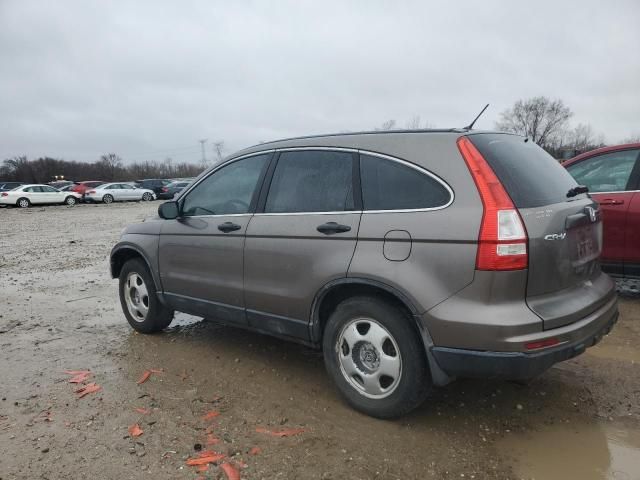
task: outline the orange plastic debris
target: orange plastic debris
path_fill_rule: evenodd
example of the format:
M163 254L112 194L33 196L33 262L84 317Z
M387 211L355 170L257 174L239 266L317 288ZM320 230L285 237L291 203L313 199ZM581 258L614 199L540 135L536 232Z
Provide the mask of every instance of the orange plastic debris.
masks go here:
M87 378L91 376L92 373L88 370L77 371L73 370L69 370L64 372L68 374L73 376L70 380L69 378L69 383L84 383Z
M145 370L140 378L137 382L137 384L141 384L147 381L151 375L152 372L149 370Z
M236 467L229 463L223 463L220 467L224 472L226 475L228 480L240 480L240 473Z
M200 456L196 458L191 458L186 461L186 464L190 466L196 466L203 465L216 462L226 457L224 454L215 454L204 456ZM210 452L208 453L214 453Z
M76 394L78 394L78 398L82 398L87 395L91 393L94 393L101 390L101 386L98 385L94 383L90 383L86 385L85 385L81 388L75 391Z
M216 411L210 411L204 415L203 418L206 421L212 420L220 415L220 413Z
M257 427L256 430L257 433L263 433L268 434L275 437L284 437L297 435L304 432L306 430L302 428L297 428L287 429L276 431L272 431L261 427Z
M135 411L138 413L145 415L150 413L150 411L149 409L141 408L135 408Z
M249 455L259 455L261 452L262 451L261 448L257 447L252 447L249 451Z
M152 374L159 374L164 373L164 369L147 369L149 370L145 370L140 378L137 382L137 384L141 384L147 381Z
M141 436L144 432L143 431L137 423L128 427L128 431L131 436L133 437L137 437Z

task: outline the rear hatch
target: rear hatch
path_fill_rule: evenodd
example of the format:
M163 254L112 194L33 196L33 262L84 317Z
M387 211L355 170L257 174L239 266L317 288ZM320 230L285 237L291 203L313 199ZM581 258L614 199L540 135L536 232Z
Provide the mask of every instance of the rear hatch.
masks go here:
M492 168L519 211L527 231L529 261L526 300L529 308L542 318L544 329L556 328L576 321L590 314L606 303L615 294L611 287L611 280L600 271L599 258L602 247L602 224L598 205L587 194L567 195L577 184L568 172L555 160L532 141L519 136L507 134L473 134L468 137Z

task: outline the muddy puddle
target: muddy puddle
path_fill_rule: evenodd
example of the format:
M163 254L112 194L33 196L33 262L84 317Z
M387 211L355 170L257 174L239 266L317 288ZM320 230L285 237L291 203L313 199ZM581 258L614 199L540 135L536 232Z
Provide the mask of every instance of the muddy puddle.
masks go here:
M567 423L546 427L539 430L522 434L508 434L498 445L499 450L504 453L511 463L518 477L527 480L564 480L569 479L592 480L640 480L640 432L612 422L608 424L588 424L576 425Z

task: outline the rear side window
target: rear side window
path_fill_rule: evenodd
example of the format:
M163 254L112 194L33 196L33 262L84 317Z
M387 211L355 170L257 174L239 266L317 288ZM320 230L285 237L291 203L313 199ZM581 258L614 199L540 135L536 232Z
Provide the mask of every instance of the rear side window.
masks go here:
M567 192L578 184L571 175L552 157L532 141L519 136L504 134L475 134L468 137L490 165L506 190L517 208L532 208L567 201Z
M440 182L425 172L396 161L369 155L360 155L361 178L364 210L397 210L435 208L447 205L451 199L451 195L446 187Z
M568 171L576 180L580 184L587 186L590 192L617 192L629 189L629 182L639 151L637 150L626 150L622 151L609 153L589 158L578 162L567 167Z
M354 210L352 172L353 174L353 157L351 153L343 152L319 151L297 151L281 153L275 170L266 202L265 213L326 212Z

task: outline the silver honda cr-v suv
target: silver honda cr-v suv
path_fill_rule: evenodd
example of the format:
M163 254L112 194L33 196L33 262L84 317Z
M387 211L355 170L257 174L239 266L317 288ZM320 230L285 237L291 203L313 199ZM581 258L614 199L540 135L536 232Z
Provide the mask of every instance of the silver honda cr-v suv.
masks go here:
M617 302L613 281L599 269L602 229L599 207L555 160L527 138L506 134L455 129L432 131L380 132L307 137L261 144L242 151L202 174L174 201L161 204L158 218L129 226L111 253L111 276L119 278L122 309L132 328L148 334L168 327L176 310L323 348L327 371L352 407L382 419L403 414L420 404L434 385L443 385L460 375L528 380L556 363L577 355L608 333L617 319Z

